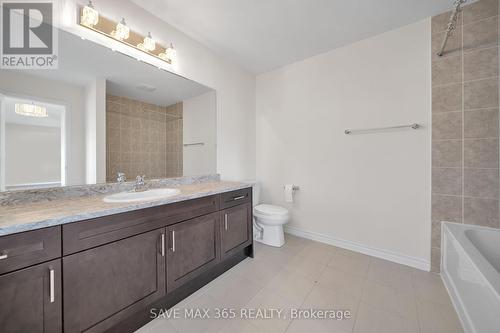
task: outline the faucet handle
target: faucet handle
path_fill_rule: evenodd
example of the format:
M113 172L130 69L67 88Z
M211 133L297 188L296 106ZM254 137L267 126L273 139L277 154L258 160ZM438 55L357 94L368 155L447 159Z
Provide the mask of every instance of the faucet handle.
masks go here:
M139 175L136 177L136 181L139 183L144 183L145 179L145 175Z
M125 173L121 172L118 172L117 175L117 181L120 183L122 183L126 181L126 177Z

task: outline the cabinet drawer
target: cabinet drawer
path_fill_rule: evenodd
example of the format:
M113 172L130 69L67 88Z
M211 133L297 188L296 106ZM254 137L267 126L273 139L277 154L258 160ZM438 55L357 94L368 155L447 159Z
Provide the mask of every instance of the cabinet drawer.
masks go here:
M171 204L124 213L97 218L69 224L63 226L63 255L67 255L119 240L145 232L163 227L196 217L212 213L218 210L218 200L217 196L212 196Z
M47 228L0 237L0 274L5 273L57 258L61 256L61 230L59 226L57 227Z
M221 207L219 208L223 209L235 206L252 201L252 187L229 192L221 194Z

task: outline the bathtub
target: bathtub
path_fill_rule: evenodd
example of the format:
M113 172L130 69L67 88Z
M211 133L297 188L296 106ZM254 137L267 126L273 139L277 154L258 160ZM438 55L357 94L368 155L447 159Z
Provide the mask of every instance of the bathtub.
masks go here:
M470 333L500 333L500 230L470 225L444 222L442 226L442 247L441 274L445 285L448 290L465 332Z

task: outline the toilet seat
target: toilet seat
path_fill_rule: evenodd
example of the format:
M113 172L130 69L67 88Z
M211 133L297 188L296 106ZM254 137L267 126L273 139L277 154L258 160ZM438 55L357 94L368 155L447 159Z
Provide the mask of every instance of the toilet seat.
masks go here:
M288 215L288 210L285 208L277 206L265 204L262 204L255 207L254 208L254 213L257 214L264 216L271 217L284 217L284 216Z

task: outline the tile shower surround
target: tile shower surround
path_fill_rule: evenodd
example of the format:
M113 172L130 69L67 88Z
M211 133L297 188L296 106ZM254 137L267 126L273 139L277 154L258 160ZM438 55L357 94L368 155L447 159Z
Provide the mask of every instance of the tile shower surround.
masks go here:
M168 107L164 107L137 101L123 97L107 95L106 102L106 178L108 182L116 180L117 171L124 172L130 181L138 175L143 173L149 178L157 178L178 177L182 176L183 163L182 128L182 113L183 107L182 102Z
M456 31L450 39L443 58L436 55L441 44L448 21L451 12L442 14L432 18L432 184L432 226L431 265L433 271L439 271L440 262L441 220L500 228L499 211L499 77L499 0L481 0L473 4L466 6L458 19Z

